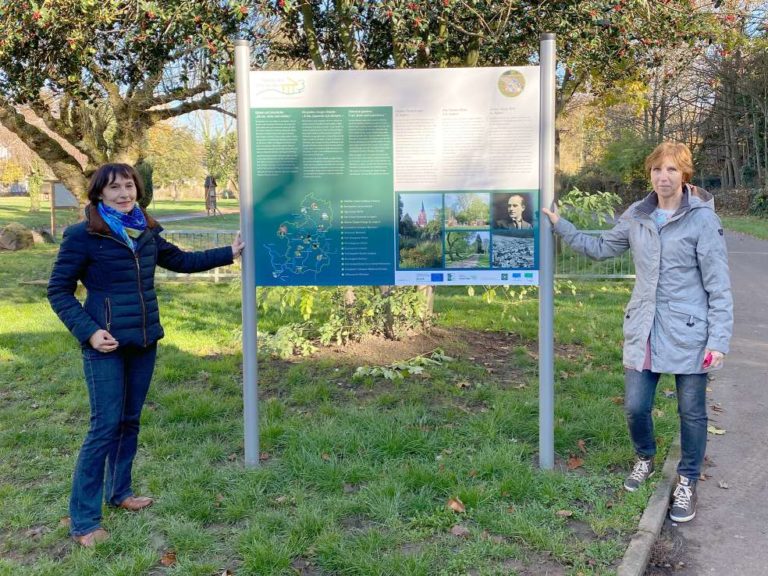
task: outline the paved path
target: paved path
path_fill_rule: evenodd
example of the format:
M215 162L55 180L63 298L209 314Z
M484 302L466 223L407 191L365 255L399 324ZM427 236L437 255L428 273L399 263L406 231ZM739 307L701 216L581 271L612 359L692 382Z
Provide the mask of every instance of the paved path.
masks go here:
M673 543L679 551L670 559L674 570L668 573L683 576L764 576L768 574L768 242L735 233L726 233L735 305L734 335L724 369L716 373L708 399L710 423L727 431L723 436L709 435L707 453L709 465L703 471L711 478L699 482L699 501L696 517L690 524L675 526L668 519L662 531L661 540ZM714 411L712 405L719 405L724 411ZM728 488L720 487L721 482L727 484Z

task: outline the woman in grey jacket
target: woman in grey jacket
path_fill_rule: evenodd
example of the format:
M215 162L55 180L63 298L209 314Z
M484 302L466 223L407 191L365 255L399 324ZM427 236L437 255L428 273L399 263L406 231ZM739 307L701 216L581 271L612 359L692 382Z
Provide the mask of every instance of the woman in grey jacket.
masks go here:
M666 142L659 145L646 159L645 167L649 172L653 190L647 197L629 207L612 229L596 237L579 232L571 223L546 208L542 209L554 226L554 231L575 250L597 260L617 256L631 248L636 270L636 281L630 301L625 310L623 360L625 371L625 412L637 460L623 487L634 492L653 472L656 449L652 416L653 401L661 372L675 374L680 421L682 456L677 469L679 477L670 510L672 521L687 522L695 517L696 485L705 453L707 437L706 393L707 371L720 368L729 347L733 321L732 300L726 248L719 218L715 213L711 194L688 183L694 170L690 150L683 144Z

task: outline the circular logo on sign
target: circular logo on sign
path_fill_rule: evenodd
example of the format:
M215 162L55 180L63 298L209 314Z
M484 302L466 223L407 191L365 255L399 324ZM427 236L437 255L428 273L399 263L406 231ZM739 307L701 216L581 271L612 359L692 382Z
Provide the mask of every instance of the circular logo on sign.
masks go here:
M514 70L505 71L499 78L498 83L498 88L503 95L507 97L516 97L524 90L525 84L525 78L521 72Z

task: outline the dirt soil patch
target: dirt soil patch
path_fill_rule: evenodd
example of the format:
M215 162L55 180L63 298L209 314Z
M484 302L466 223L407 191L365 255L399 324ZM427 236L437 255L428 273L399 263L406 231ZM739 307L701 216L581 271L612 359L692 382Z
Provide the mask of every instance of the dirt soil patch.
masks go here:
M538 361L538 351L537 342L524 340L520 335L508 332L496 332L434 327L426 331L412 335L401 340L388 340L382 337L370 336L358 342L350 342L345 345L321 348L311 356L311 360L331 360L335 363L352 366L382 366L409 359L419 355L428 354L439 348L449 356L460 357L486 367L490 373L496 372L503 381L503 372L509 369L514 370L510 365L509 358L517 348L524 347L531 359ZM585 350L581 347L574 345L556 345L555 350L556 356L572 359L582 356ZM297 357L296 362L304 360Z

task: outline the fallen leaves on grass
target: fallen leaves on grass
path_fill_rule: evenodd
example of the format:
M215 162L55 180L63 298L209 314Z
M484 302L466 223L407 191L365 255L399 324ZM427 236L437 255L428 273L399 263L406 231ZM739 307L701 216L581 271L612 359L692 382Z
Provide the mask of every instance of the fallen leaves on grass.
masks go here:
M585 441L583 439L579 439L577 444L579 449L582 453L586 454L587 450Z
M579 468L583 465L583 459L572 453L568 458L567 465L568 470L573 470Z
M623 396L613 396L615 397L611 397L611 402L617 405L621 405L624 403L624 399Z
M556 512L556 515L561 517L568 518L573 516L574 512L570 510L560 510Z
M160 560L161 565L165 567L170 567L176 564L177 559L176 556L176 552L172 550L168 550L164 552Z
M447 502L447 506L452 510L457 513L464 513L466 510L465 506L462 501L458 498L449 498Z
M453 536L466 538L470 536L470 530L466 527L462 525L458 524L451 528L450 532Z

